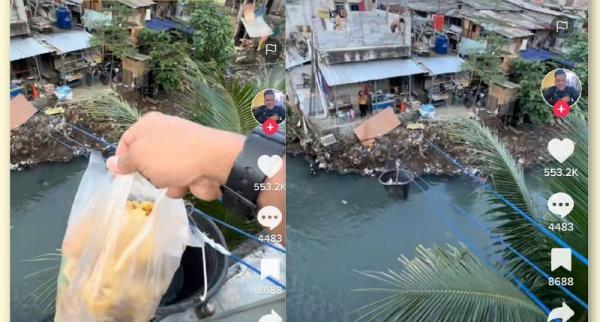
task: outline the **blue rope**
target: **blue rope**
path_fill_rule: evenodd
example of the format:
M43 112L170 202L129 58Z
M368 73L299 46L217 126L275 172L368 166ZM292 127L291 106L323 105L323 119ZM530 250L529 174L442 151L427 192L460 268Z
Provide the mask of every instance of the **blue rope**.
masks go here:
M232 230L248 238L252 239L265 246L269 247L278 251L285 254L286 250L277 246L271 244L267 242L265 242L261 240L257 237L242 230L234 226L216 218L205 213L197 209L196 210L197 212L206 217Z
M570 248L574 257L586 266L589 266L588 259L570 246L556 235L549 231L542 225L536 221L530 216L523 211L496 191L489 185L481 183L480 178L477 177L469 172L465 167L436 145L425 138L424 140L445 156L454 164L458 166L462 171L471 177L475 178L481 184L483 188L492 193L499 199L528 221L537 229L545 235L564 248Z
M93 134L71 123L67 122L65 122L65 124L79 131L85 135L91 138L96 141L104 144L111 148L116 148L116 145L109 142L104 139L104 138L96 136Z
M488 256L482 256L482 254L479 250L479 247L474 246L466 236L462 234L458 228L450 221L442 215L441 217L432 207L428 202L424 202L430 209L434 213L451 229L453 233L461 239L465 244L469 248L482 260L485 265L495 272L500 273L486 258ZM508 275L509 279L513 281L517 286L520 289L524 292L526 296L536 303L547 315L550 311L547 306L513 274L509 273ZM427 191L415 181L413 181L422 192L426 195Z
M245 261L241 258L235 255L231 254L230 257L241 264L245 266L254 272L259 275L261 275L261 271L260 270L249 263ZM280 287L285 290L286 289L285 285L284 285L270 276L267 276L266 279L273 283L275 285Z

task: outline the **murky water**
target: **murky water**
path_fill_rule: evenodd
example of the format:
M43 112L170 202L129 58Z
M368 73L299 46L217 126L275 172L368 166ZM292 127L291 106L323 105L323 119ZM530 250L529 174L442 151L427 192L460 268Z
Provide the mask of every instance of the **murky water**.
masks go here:
M305 321L353 321L350 312L377 299L379 295L357 292L353 289L381 287L385 285L357 274L354 270L374 270L401 269L397 258L403 255L413 258L417 244L428 246L456 243L465 237L478 245L485 246L491 245L487 234L478 229L449 203L454 203L470 213L483 213L487 208L473 182L463 178L424 178L433 186L424 193L413 183L407 202L391 198L375 178L321 174L315 177L307 173L305 164L300 159L288 158L287 171L287 236L288 244L287 273L288 278L287 311L288 322ZM457 236L445 223L446 221L455 226L462 236ZM418 182L425 188L425 184Z
M27 171L19 172L11 172L11 232L10 236L11 260L10 268L11 272L11 321L18 322L35 322L42 321L47 314L44 309L53 310L54 288L60 257L56 256L46 256L49 260L30 262L23 261L43 254L54 252L60 247L65 230L70 208L81 177L87 165L87 159L80 159L67 164L55 164L41 165Z

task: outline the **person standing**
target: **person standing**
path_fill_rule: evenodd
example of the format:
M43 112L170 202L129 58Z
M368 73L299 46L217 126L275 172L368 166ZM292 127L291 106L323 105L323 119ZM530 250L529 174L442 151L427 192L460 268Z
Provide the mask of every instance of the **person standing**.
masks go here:
M364 94L365 93L361 90L360 89L358 96L359 105L360 115L361 117L365 117L367 115L368 105L368 96Z

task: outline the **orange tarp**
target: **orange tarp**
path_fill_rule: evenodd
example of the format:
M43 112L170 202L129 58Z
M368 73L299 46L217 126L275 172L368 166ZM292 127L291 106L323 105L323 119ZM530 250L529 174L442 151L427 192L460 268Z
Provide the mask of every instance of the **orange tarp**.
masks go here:
M377 113L362 123L353 130L355 134L363 146L370 146L374 143L374 139L378 137L386 134L397 127L401 124L398 118L391 107Z
M24 95L19 95L11 100L10 109L10 122L11 130L17 128L29 120L37 111L37 110L32 103L28 101Z

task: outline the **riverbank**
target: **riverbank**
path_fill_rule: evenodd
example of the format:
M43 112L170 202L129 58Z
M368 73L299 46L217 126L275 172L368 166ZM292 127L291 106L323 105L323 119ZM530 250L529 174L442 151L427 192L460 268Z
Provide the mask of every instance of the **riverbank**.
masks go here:
M95 120L86 108L87 104L92 104L93 100L104 94L119 95L108 87L103 90L96 90L94 95L82 96L74 96L74 100L60 105L65 109L64 113L52 115L46 115L43 110L53 106L55 102L42 100L33 103L40 110L24 124L11 131L10 152L11 170L23 170L35 165L47 162L68 162L84 154L90 149L107 151L106 145L96 141L70 126L72 124L112 143L117 143L124 129L112 122ZM151 111L158 111L173 115L182 115L183 111L181 107L170 101L168 97L160 97L153 99L140 96L135 92L122 94L120 97L137 108L141 114ZM84 92L89 89L81 88Z
M423 124L423 129L408 129L406 121L400 126L387 134L376 139L374 144L369 147L363 146L354 135L348 136L340 139L333 145L326 148L316 142L315 138L300 137L302 132L301 128L291 128L288 132L288 140L287 151L294 155L305 155L311 162L311 166L316 170L337 172L343 174L352 173L366 176L375 175L388 168L395 166L395 161L399 160L418 175L428 174L439 175L456 175L461 173L460 169L444 156L434 150L428 141L438 146L464 165L476 171L478 166L469 160L465 147L451 138L448 134L452 123L446 120L438 121L418 121ZM548 141L547 134L553 132L548 129L551 125L537 127L525 125L518 129L504 127L497 118L489 118L483 123L492 130L507 147L513 156L523 168L528 169L548 162L552 159L545 148Z

